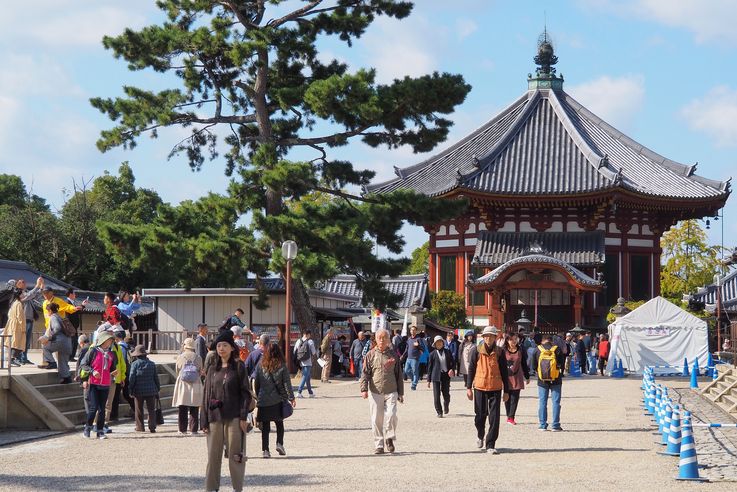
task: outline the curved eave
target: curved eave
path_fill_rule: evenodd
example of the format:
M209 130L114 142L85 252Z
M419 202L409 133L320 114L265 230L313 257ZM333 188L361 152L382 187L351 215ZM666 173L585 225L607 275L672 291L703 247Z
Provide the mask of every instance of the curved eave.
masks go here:
M546 255L535 254L515 258L498 267L487 274L470 283L471 285L484 286L492 285L505 280L507 275L515 272L520 269L531 266L536 266L553 267L563 271L577 284L582 287L592 290L598 290L604 287L604 282L599 281L589 276L580 270L565 262Z

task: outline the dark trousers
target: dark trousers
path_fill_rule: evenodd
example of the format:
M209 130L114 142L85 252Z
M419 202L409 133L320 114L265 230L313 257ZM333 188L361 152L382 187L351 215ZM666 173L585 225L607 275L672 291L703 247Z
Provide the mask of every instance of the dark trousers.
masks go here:
M76 356L78 348L78 336L76 332L75 333L73 337L71 337L71 350L69 358L70 361L76 358Z
M476 426L478 439L484 440L486 449L495 448L495 444L499 433L500 409L502 398L502 391L483 391L474 389L475 426ZM487 418L489 425L488 432L484 435L485 426Z
M105 417L105 404L106 404L109 392L109 387L94 385L89 385L87 392L87 401L88 405L87 420L87 426L92 426L96 417L97 423L97 433L100 434L104 433Z
M155 430L156 426L156 411L155 411L156 396L134 396L135 408L135 422L137 431L144 431L143 414L143 404L146 403L148 414L148 424L149 430Z
M510 390L508 394L509 396L508 400L505 403L506 416L508 418L515 419L516 412L520 397L520 390Z
M116 387L111 409L110 414L110 421L118 420L119 416L119 407L121 396L127 402L130 407L131 414L135 414L135 410L134 399L130 395L127 385L123 386L119 384Z
M187 431L188 425L190 432L195 433L198 431L199 415L199 407L180 405L178 408L178 425L179 431L183 433ZM189 413L189 419L187 418Z
M441 373L441 381L432 381L433 388L434 404L437 414L441 415L444 413L448 413L447 411L443 412L443 406L441 406L441 391L445 408L449 407L450 399L450 378L447 373Z
M262 421L261 425L262 445L262 451L266 451L269 450L269 441L270 427L271 421ZM277 444L284 444L284 424L283 420L277 420L273 422L275 423L277 436L276 440Z
M581 372L585 374L588 370L587 365L587 358L585 353L578 353L579 369L580 367Z
M602 376L604 375L604 370L606 367L608 362L608 358L602 357L600 356L598 359L598 365L599 371Z

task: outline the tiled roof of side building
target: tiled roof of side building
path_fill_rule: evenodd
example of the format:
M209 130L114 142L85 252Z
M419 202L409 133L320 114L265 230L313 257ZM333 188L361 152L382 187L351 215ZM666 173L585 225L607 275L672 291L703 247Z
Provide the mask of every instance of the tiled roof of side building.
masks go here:
M663 157L622 134L589 111L562 90L538 89L529 92L480 129L447 150L415 166L398 171L398 178L369 187L368 192L383 193L402 188L409 188L430 196L442 195L456 189L501 195L565 195L587 193L619 188L646 195L686 199L698 199L724 197L729 193L729 183L711 180L695 175L695 166L683 165Z
M426 302L427 288L427 276L423 275L405 275L394 278L388 277L383 277L382 282L389 291L394 294L401 294L403 298L399 301L398 308L407 308L416 303L422 305ZM321 289L328 292L358 297L360 299L363 295L357 285L355 276L349 275L339 275L326 281Z
M490 267L494 268L536 249L557 259L578 267L599 266L605 262L605 244L603 231L557 233L553 232L537 233L521 233L481 231L473 259L474 266Z

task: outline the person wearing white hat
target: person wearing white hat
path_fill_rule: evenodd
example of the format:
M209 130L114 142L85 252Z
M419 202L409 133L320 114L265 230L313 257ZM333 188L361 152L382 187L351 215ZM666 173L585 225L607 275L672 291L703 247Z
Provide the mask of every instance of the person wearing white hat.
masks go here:
M445 347L445 342L441 336L435 336L433 343L434 350L429 354L427 383L429 388L432 382L435 409L437 413L437 418L442 418L444 413L449 414L450 394L450 378L454 376L454 372L453 367L454 359L450 350ZM440 396L442 392L443 399L443 405L441 406Z
M491 454L499 454L495 446L499 431L500 409L502 401L508 401L508 384L507 363L504 351L495 344L498 332L497 328L493 326L486 326L482 332L483 342L471 355L469 370L466 387L468 400L474 400L475 424L477 431L477 447ZM488 432L484 435L486 420L489 424Z

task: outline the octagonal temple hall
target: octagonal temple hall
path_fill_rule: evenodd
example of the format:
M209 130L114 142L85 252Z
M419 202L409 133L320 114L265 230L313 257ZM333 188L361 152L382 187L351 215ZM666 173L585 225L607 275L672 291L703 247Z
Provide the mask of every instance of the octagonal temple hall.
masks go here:
M471 203L465 214L450 221L424 226L429 235L429 290L451 290L465 295L468 316L478 325L513 326L524 311L542 331L604 326L606 313L619 296L632 300L647 299L660 294L660 238L664 231L681 220L714 216L730 195L730 184L698 176L695 165L682 164L660 155L617 130L577 102L563 90L563 77L556 74L554 48L545 36L538 44L536 74L528 76L528 91L487 123L455 144L421 163L396 171L397 178L369 186L367 192L381 194L405 187L440 200L464 197Z

